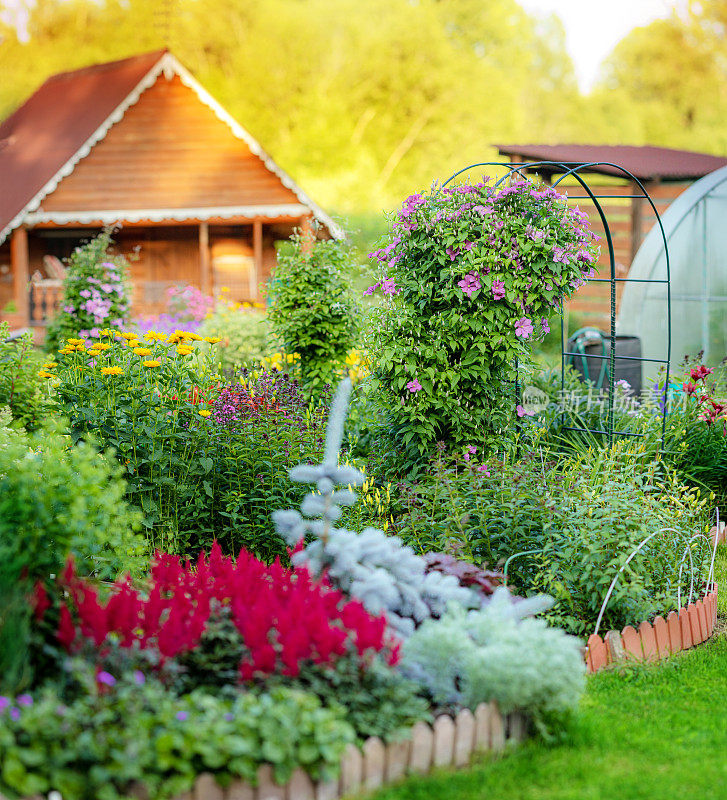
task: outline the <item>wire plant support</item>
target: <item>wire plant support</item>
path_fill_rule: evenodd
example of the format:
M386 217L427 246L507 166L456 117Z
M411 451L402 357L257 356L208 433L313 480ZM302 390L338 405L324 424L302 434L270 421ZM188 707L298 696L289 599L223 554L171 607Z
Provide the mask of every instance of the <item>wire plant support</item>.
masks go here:
M663 400L659 403L662 415L662 448L664 444L670 397L669 385L672 343L671 320L671 279L668 244L662 221L655 204L641 181L629 171L618 164L610 162L576 162L535 161L520 163L498 162L480 162L468 165L454 173L439 187L440 191L464 173L479 167L495 167L506 172L494 185L496 187L518 175L522 178L528 178L527 174L547 170L550 174L562 173L552 185L553 189L569 178L574 179L584 194L566 195L568 199L590 201L595 209L603 227L608 256L609 277L588 279L593 282L610 284L610 319L608 337L610 346L608 354L599 356L589 354L587 358L602 359L607 362L607 419L605 428L594 429L574 426L563 426L567 430L606 437L609 444L613 444L616 437L642 437L637 433L615 429L615 389L616 361L623 361L663 365L665 369ZM639 199L648 202L659 228L664 247L666 272L666 279L634 279L617 277L615 251L612 233L607 216L600 201L610 199ZM667 330L666 357L662 359L646 358L639 356L616 356L616 330L617 286L628 282L666 284L666 323ZM594 193L583 174L602 166L618 172L616 176L632 182L641 192L635 194L609 193ZM561 304L561 391L565 390L565 370L567 357L577 357L583 354L569 352L566 348L566 336L563 309ZM519 365L515 364L516 376L515 380L516 392L519 386L517 375Z

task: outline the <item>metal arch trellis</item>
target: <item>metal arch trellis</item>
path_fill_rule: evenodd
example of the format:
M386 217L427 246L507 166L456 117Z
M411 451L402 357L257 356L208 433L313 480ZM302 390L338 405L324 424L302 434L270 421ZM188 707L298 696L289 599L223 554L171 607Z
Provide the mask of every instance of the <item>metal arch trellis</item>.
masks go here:
M610 445L616 436L633 437L643 437L640 433L615 430L614 413L615 387L615 366L617 360L622 361L659 364L665 366L665 375L662 411L662 448L664 443L670 396L669 387L672 342L671 329L671 302L670 265L668 243L658 210L643 184L637 177L620 165L610 162L563 162L542 160L522 163L492 162L482 162L471 164L455 172L439 187L440 191L465 172L480 167L495 167L506 170L505 174L495 182L495 187L517 174L524 178L523 171L529 170L537 173L538 169L549 168L554 172L564 173L552 184L554 188L569 176L575 178L586 194L567 196L571 200L591 200L602 223L609 256L610 278L589 278L593 283L610 283L610 322L609 331L610 351L608 355L589 354L588 358L608 360L608 418L606 430L564 426L566 430L607 436ZM601 204L601 199L645 199L650 205L660 230L665 252L666 279L648 279L620 278L616 277L616 265L613 239L607 217ZM667 328L666 359L661 359L616 355L616 293L617 283L665 284L667 296ZM622 177L631 181L638 186L643 194L594 194L581 173L595 167L606 167L621 172L613 177ZM567 352L563 308L561 304L561 390L565 389L565 361L567 356L578 356L583 354ZM519 395L519 387L516 363L515 394Z

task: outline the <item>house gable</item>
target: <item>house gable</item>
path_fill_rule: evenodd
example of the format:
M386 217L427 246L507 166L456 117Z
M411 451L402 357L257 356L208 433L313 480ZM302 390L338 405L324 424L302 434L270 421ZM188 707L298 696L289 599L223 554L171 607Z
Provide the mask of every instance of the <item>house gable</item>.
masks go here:
M251 150L246 142L236 137L227 125L217 117L176 74L168 80L162 73L124 116L41 204L44 213L101 210L204 208L234 206L285 205L299 204L300 200Z

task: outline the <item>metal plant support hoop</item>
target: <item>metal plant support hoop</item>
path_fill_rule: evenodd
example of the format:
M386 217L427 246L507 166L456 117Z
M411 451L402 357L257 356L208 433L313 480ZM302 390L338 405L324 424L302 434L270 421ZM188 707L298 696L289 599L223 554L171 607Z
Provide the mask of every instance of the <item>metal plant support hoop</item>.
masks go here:
M572 200L591 200L602 223L609 256L610 277L588 279L593 282L610 284L610 320L609 331L610 351L608 355L589 355L588 358L608 360L608 404L607 423L605 429L595 429L564 425L564 430L605 436L611 445L617 436L642 438L643 434L615 429L614 411L615 389L615 366L617 361L659 364L665 366L665 376L662 415L662 448L665 440L667 418L669 411L669 383L672 340L671 329L671 301L670 268L668 243L659 213L642 182L622 166L609 162L575 162L535 161L516 164L503 162L482 162L471 164L454 173L439 187L439 192L465 172L480 167L495 167L506 170L506 174L495 182L495 187L517 174L524 178L524 171L538 172L538 168L547 167L563 173L552 185L556 187L568 177L575 178L585 194L568 196ZM636 279L616 277L616 260L611 230L600 200L615 199L645 199L649 204L659 227L664 247L666 271L666 279ZM645 358L640 356L616 356L616 284L628 282L665 284L667 293L666 312L667 331L666 358L662 359ZM586 172L595 167L606 167L620 171L617 176L633 181L643 194L594 194L581 172ZM565 364L567 356L580 356L566 350L566 335L561 304L561 391L565 390ZM516 362L515 367L515 391L517 397L519 390L518 367Z

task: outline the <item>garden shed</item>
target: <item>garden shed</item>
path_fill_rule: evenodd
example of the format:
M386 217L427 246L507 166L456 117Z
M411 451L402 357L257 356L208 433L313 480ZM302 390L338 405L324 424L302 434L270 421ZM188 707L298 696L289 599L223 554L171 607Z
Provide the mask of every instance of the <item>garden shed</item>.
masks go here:
M287 239L295 227L305 228L317 220L318 236L341 237L342 231L166 49L52 76L0 126L0 319L7 319L13 328L42 325L59 297L62 260L82 241L109 224L122 226L115 238L120 252L138 255L132 263L133 303L136 314L160 311L168 286L191 283L210 295L225 285L235 300L255 301L275 262L275 240Z
M669 252L669 274L671 287L672 357L673 364L687 355L694 356L700 351L704 352L703 362L714 366L727 356L727 229L727 166L696 182L669 207L662 219ZM667 292L665 283L629 283L623 296L618 322L619 333L640 336L645 357L662 358L668 333L666 321ZM632 264L631 277L643 281L664 281L667 277L667 264L663 238L659 230L653 229L646 238Z
M527 144L523 145L497 145L499 153L514 163L553 161L559 164L596 163L590 170L581 172L594 194L608 198L600 200L612 234L616 261L616 278L630 277L631 266L642 243L655 223L654 213L647 200L632 195L643 195L637 181L624 179L621 171L610 165L621 166L641 182L653 201L661 217L670 204L696 181L727 165L727 158L696 152L649 146L572 144L554 145ZM568 304L569 311L577 313L590 324L605 325L610 311L610 288L608 283L587 282ZM591 200L572 201L589 214L593 230L603 236L603 226ZM565 171L562 167L544 165L534 170L542 179L550 183ZM603 246L599 263L598 278L610 278L608 250ZM584 193L575 180L568 178L561 184L571 195ZM616 301L620 305L625 284L618 284Z

